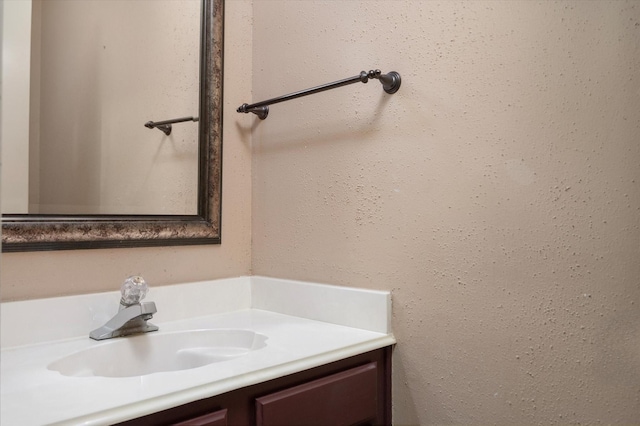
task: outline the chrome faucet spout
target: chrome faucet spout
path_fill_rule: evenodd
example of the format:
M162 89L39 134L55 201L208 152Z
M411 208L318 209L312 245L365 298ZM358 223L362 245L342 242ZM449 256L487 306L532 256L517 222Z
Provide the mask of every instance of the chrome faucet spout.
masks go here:
M160 328L147 322L158 311L154 302L139 302L143 298L139 296L137 303L125 304L121 302L119 311L103 326L90 332L90 337L95 340L101 340L130 335L155 331ZM147 291L147 285L141 277L130 277L122 287L123 296L130 288L132 284L134 286L144 287L143 292L145 295Z

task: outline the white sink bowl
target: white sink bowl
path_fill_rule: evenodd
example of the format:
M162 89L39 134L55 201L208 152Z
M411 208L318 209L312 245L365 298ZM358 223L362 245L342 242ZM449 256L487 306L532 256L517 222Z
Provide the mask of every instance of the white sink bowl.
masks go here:
M72 354L57 360L48 365L49 370L57 371L65 376L80 377L100 376L105 377L127 377L147 375L153 373L183 370L201 367L213 363L234 359L266 346L267 337L249 330L237 329L205 329L163 333L158 332L120 338L98 343L94 346Z

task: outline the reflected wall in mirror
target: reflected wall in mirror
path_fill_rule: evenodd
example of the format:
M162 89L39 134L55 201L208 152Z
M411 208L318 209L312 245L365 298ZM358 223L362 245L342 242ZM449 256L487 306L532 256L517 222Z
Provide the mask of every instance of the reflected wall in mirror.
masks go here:
M2 115L3 165L2 171L3 251L11 251L220 243L223 0L157 0L152 2L132 0L27 0L18 2L3 2L3 49L4 53L3 70L3 112L10 101L11 113ZM156 128L147 128L144 124L189 116L196 120L173 124L169 135Z

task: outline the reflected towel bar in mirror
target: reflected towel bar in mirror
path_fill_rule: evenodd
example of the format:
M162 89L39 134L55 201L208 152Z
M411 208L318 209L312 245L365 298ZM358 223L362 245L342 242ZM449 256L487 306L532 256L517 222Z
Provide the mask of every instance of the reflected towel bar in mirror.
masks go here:
M200 119L197 117L185 117L181 118L173 119L158 122L148 121L144 126L150 129L156 128L164 132L167 136L171 134L172 128L171 124L190 121L196 122Z
M401 78L399 73L392 71L386 74L382 74L380 70L372 70L368 72L362 71L359 75L308 89L260 102L249 105L245 103L237 109L237 113L253 113L263 120L267 118L269 111L269 105L286 101L308 95L359 82L367 83L369 79L378 79L382 84L385 92L391 94L396 93L400 87L401 83Z

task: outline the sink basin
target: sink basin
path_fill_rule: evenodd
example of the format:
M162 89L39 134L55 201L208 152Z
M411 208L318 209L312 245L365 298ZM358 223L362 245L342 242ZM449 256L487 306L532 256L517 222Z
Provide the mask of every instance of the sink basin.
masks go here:
M159 332L114 339L107 342L96 343L93 347L71 354L48 365L49 370L57 371L65 376L80 377L100 376L105 377L127 377L147 375L154 373L193 369L217 362L225 361L239 357L266 346L267 337L249 330L237 329L203 329L167 333Z

